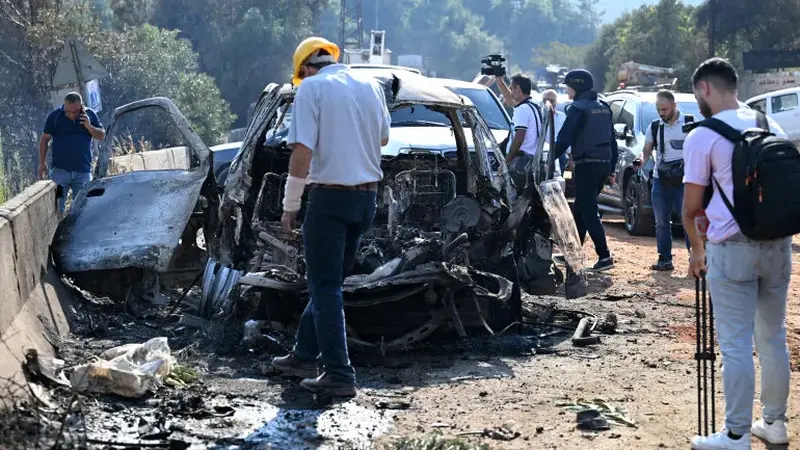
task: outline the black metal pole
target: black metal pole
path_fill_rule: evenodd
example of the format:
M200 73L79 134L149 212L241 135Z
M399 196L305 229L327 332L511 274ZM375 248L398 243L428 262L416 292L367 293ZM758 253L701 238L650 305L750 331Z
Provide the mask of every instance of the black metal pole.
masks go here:
M715 402L716 395L715 382L716 371L715 368L716 362L715 337L713 303L709 292L709 314L710 326L709 330L710 338L710 348L709 355L711 363L711 428L712 434L715 430L716 425ZM703 284L706 284L704 277Z
M696 278L696 351L695 358L697 361L697 401L698 411L697 415L698 427L698 435L703 435L702 422L702 392L701 394L702 384L701 370L702 364L701 359L702 359L701 332L701 314L700 289L701 287L699 278Z

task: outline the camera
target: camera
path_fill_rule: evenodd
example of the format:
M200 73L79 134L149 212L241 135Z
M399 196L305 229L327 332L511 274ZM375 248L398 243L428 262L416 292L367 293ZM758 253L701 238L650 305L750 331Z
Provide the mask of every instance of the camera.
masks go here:
M506 68L502 65L506 60L502 55L496 54L485 56L481 61L481 74L488 76L506 76Z

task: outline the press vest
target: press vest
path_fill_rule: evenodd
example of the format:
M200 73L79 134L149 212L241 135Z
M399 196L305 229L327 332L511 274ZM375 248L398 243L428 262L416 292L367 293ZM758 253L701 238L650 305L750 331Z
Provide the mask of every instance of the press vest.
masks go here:
M577 161L584 159L591 159L612 160L612 140L613 134L612 113L608 105L596 99L580 99L572 103L572 108L579 108L582 112L582 119L572 149L573 159Z

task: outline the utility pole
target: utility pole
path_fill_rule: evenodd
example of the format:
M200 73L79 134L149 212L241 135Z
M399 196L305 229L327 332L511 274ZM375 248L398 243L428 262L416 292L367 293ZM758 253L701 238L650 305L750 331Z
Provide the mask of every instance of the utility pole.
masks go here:
M342 50L347 49L364 49L363 40L362 9L362 0L341 0L340 17L340 46ZM347 29L354 27L351 31Z
M709 14L710 18L709 25L709 58L714 57L716 52L715 32L716 14L716 0L709 0Z

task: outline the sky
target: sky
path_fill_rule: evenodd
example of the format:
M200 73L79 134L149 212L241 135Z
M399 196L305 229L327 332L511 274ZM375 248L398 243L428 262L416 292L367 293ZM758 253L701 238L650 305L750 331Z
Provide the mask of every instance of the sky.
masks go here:
M612 22L626 11L634 9L642 5L650 4L650 5L658 3L659 0L599 0L597 5L599 11L605 10L606 12L603 17L603 22L606 23ZM701 4L705 0L683 0L684 4L697 5Z

